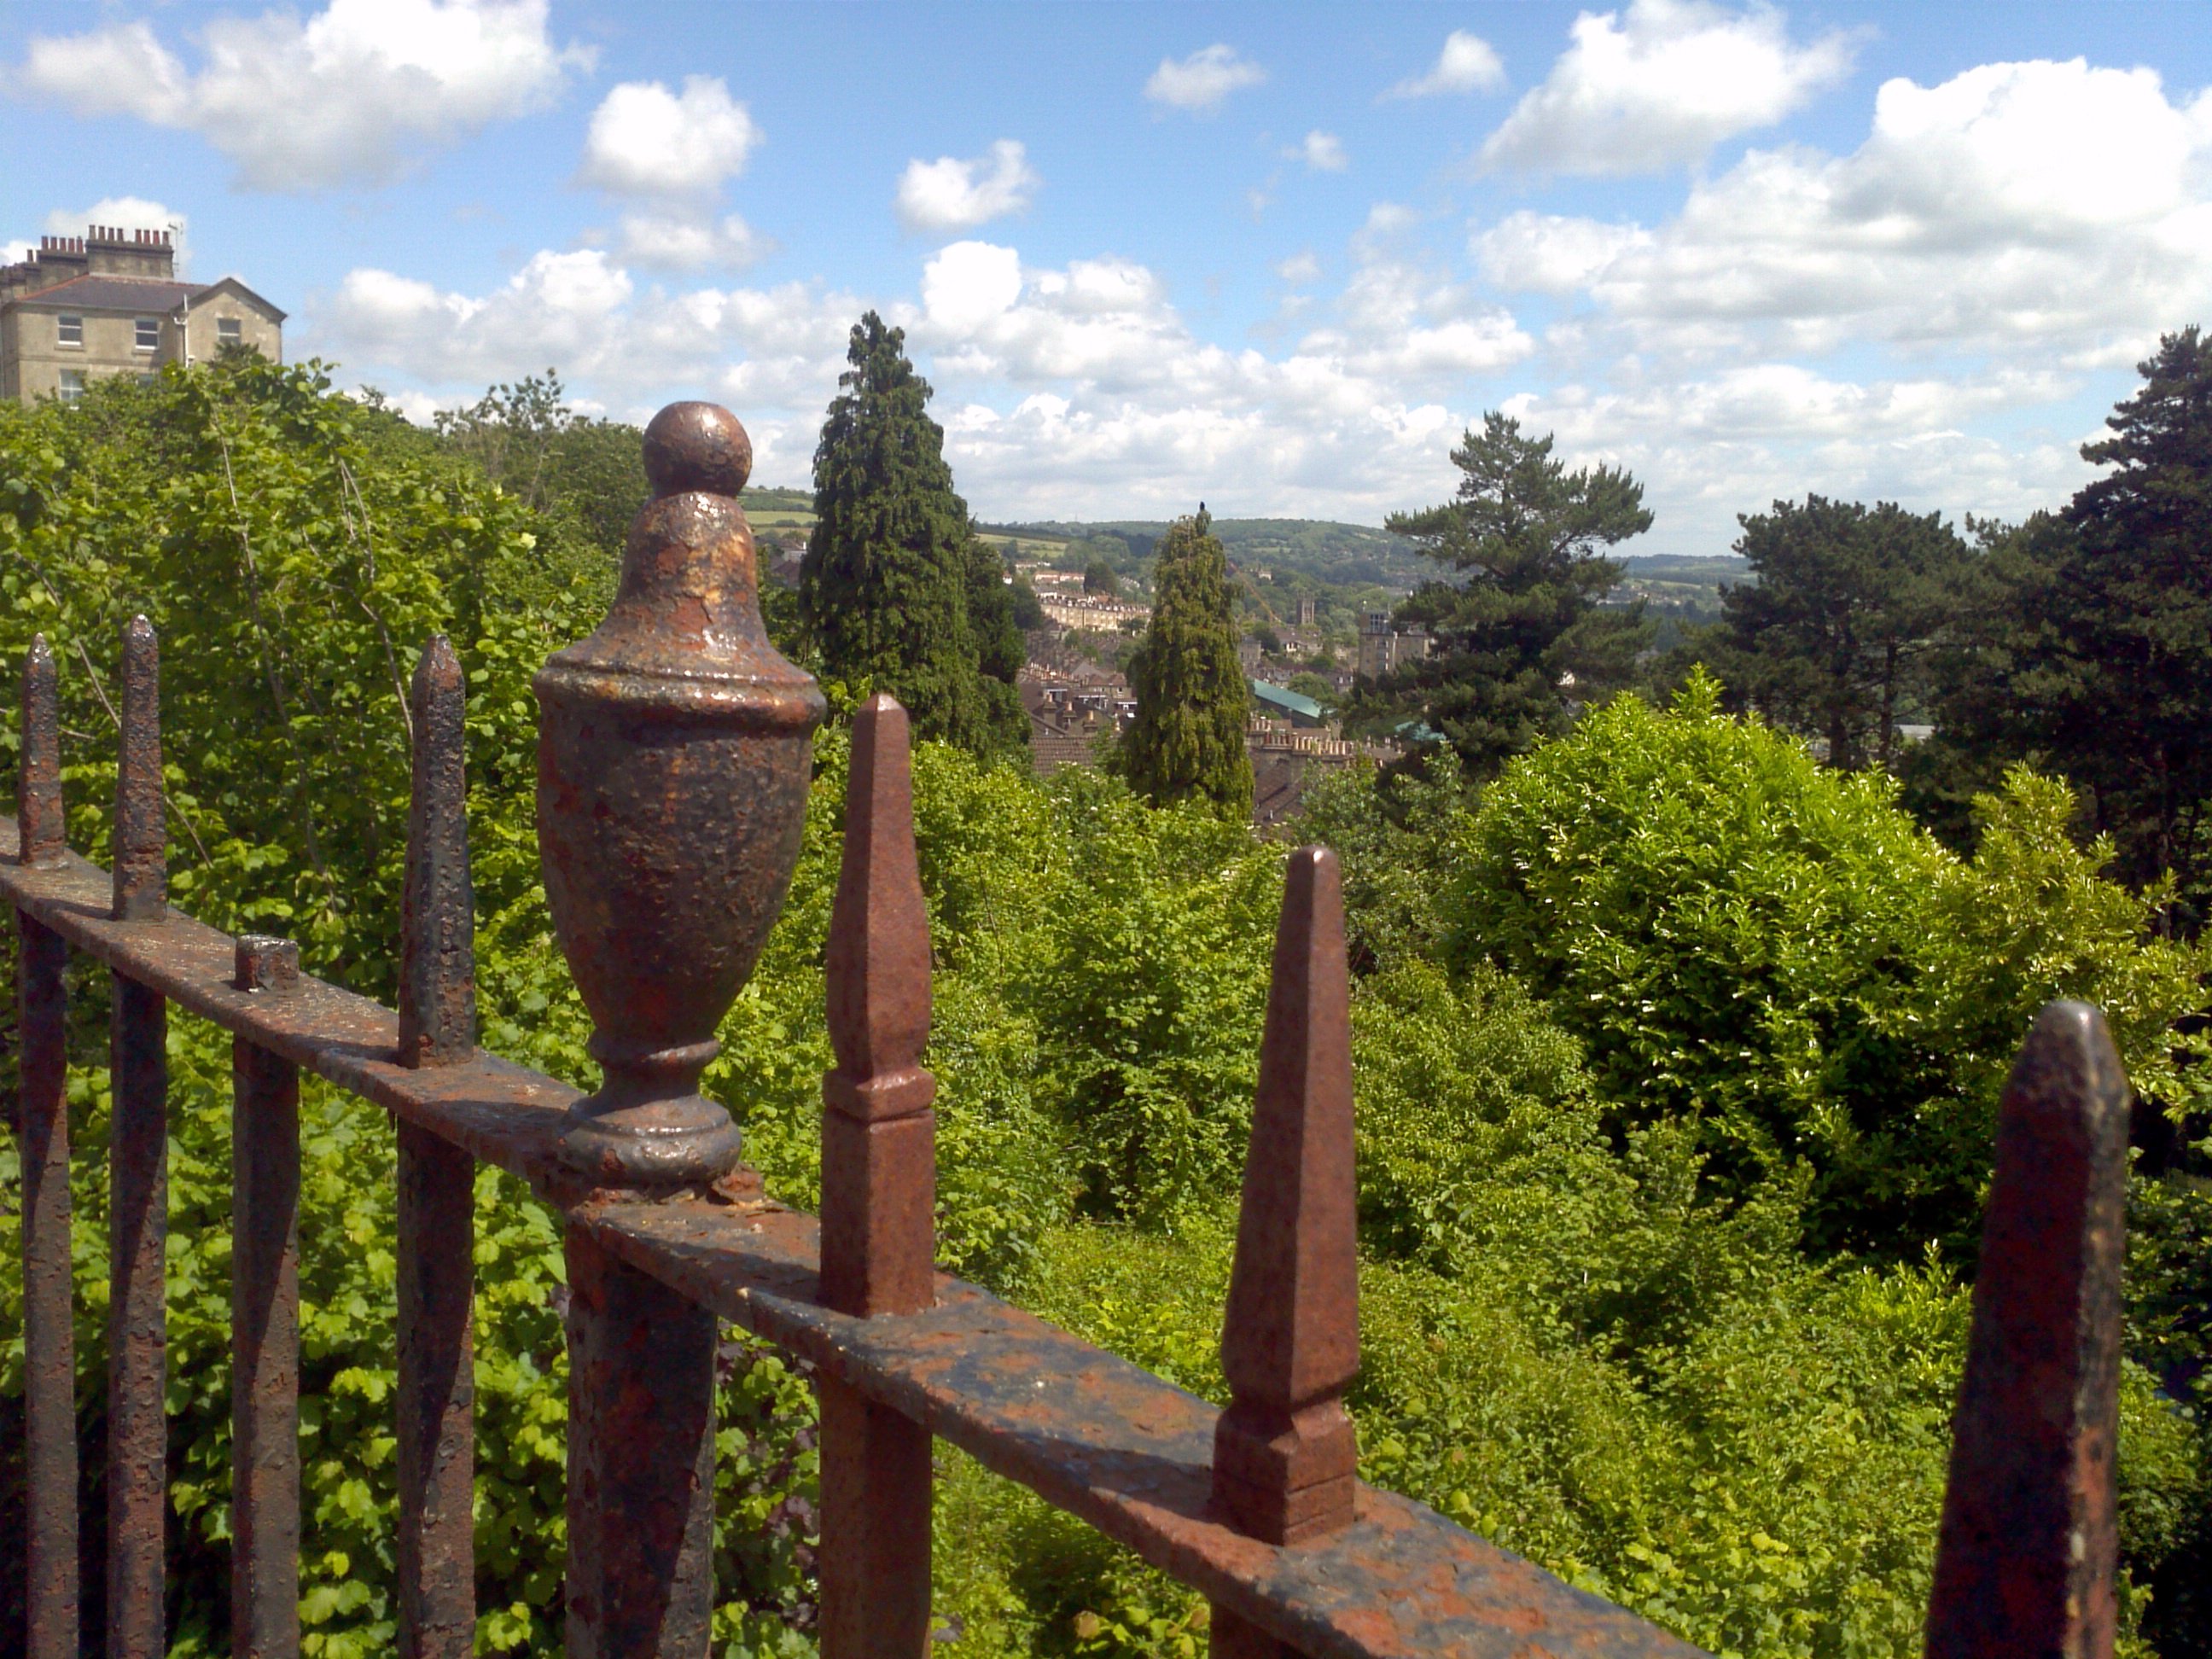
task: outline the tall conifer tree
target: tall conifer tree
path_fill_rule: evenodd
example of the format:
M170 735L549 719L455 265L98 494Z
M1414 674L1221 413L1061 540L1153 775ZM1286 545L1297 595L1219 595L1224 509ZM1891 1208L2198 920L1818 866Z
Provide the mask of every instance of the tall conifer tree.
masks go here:
M851 331L848 361L821 434L814 461L816 525L802 568L799 601L803 622L820 647L827 671L890 691L908 708L918 735L953 741L980 753L999 751L1024 743L1027 731L1018 698L988 690L969 613L975 564L969 515L943 455L943 431L925 412L931 389L903 353L904 335L871 311Z
M1434 642L1434 653L1363 689L1356 718L1370 729L1390 730L1419 720L1450 741L1470 775L1485 777L1540 740L1566 730L1573 706L1598 701L1632 681L1636 654L1650 633L1640 605L1602 607L1626 567L1598 552L1650 527L1640 487L1625 471L1605 465L1570 472L1553 453L1553 438L1524 436L1516 419L1492 411L1450 456L1463 475L1455 501L1419 512L1391 514L1386 524L1452 574L1424 584L1397 610L1397 621L1425 625Z
M1224 817L1240 821L1250 816L1254 777L1243 737L1249 693L1239 664L1224 550L1210 533L1210 518L1202 505L1197 516L1176 520L1160 544L1154 578L1156 599L1147 634L1128 664L1137 714L1119 750L1119 769L1133 787L1156 804L1190 799L1209 800Z

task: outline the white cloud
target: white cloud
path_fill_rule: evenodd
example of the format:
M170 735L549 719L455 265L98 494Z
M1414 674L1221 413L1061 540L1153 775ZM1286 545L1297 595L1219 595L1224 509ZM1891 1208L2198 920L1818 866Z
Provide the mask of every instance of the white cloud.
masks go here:
M1529 91L1482 147L1480 159L1489 167L1564 173L1628 174L1697 163L1725 138L1778 123L1850 71L1854 56L1854 37L1833 31L1807 45L1792 44L1782 13L1765 5L1736 14L1701 0L1633 0L1626 13L1580 14L1571 29L1572 40L1543 83Z
M1383 95L1389 98L1413 99L1447 94L1462 94L1498 90L1505 85L1506 75L1501 58L1486 40L1468 30L1454 30L1448 35L1436 63L1426 74L1399 82Z
M161 127L195 132L237 164L240 181L253 190L299 191L395 178L418 153L550 103L570 69L588 66L592 54L579 46L556 47L546 33L547 0L333 0L309 19L275 10L252 19L219 15L201 30L201 66L191 69L143 21L108 25L82 34L34 36L16 78L21 87L87 115L126 114Z
M1175 108L1198 112L1212 112L1231 92L1265 82L1265 70L1239 56L1232 47L1217 42L1179 61L1164 58L1147 81L1143 92L1148 100Z
M81 210L56 210L46 214L42 228L48 234L82 236L92 224L126 230L171 230L177 271L181 275L188 272L190 258L187 216L158 202L132 196L106 197Z
M1870 135L1856 152L1837 158L1800 149L1753 152L1718 178L1694 184L1679 216L1656 228L1520 212L1476 235L1474 251L1491 280L1508 288L1584 295L1640 349L1685 358L1760 350L1797 356L1881 342L1919 353L1987 354L2081 367L2132 362L2165 330L2196 318L2212 282L2212 98L2175 106L2152 71L2095 69L2076 60L1982 65L1930 88L1899 78L1879 89Z
M670 197L712 195L728 179L740 173L763 135L743 104L734 100L720 76L687 76L679 95L659 82L624 82L611 88L591 117L579 182L620 194Z
M1308 132L1299 143L1283 151L1285 158L1302 161L1310 171L1343 172L1348 168L1348 161L1340 139L1335 136L1317 129Z
M726 404L744 420L755 442L757 477L768 483L803 480L823 410L835 392L850 325L865 307L854 295L791 283L768 289L706 287L675 295L639 286L604 250L536 253L509 281L482 296L453 292L386 270L356 268L316 309L316 347L336 354L362 379L444 404L474 397L484 385L556 364L581 403L592 401L620 417L642 422L665 400L705 396Z
M1318 282L1322 275L1322 268L1318 260L1310 249L1285 258L1273 268L1279 280L1288 285L1296 287L1309 286Z
M1916 509L2015 519L2062 500L2088 475L2069 438L1993 436L1969 429L1974 417L2059 395L2050 376L2002 374L1984 378L1840 380L1790 364L1764 364L1603 392L1575 384L1506 398L1502 407L1532 429L1553 433L1562 453L1578 462L1601 458L1626 466L1644 484L1656 522L1648 550L1724 552L1736 534L1735 515L1813 491L1861 500L1895 500Z
M1016 140L1002 139L994 143L988 156L966 160L948 156L930 162L911 160L900 179L896 198L897 216L908 229L919 231L964 230L1026 209L1042 179L1026 162L1024 145Z
M616 257L626 264L678 273L746 270L776 251L774 240L757 233L738 215L693 214L677 211L624 214L613 242Z

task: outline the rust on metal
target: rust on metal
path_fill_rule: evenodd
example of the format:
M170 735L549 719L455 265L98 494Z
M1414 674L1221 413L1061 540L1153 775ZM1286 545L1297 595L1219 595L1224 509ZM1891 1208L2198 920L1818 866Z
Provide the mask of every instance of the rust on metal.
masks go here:
M113 838L115 859L111 914L118 920L159 921L166 915L166 842L160 717L158 644L153 629L144 616L138 616L125 628L123 644L120 731Z
M1212 1489L1224 1512L1240 1529L1276 1544L1297 1543L1349 1524L1352 1517L1358 1457L1353 1427L1341 1400L1358 1366L1353 1117L1347 981L1340 866L1334 853L1310 846L1291 854L1279 928L1221 1353L1232 1402L1218 1425Z
M299 1652L298 1243L297 1215L300 1182L299 1079L297 1066L241 1037L234 1037L232 1157L232 1652L241 1659L290 1659ZM296 945L281 939L248 934L237 939L234 988L253 996L287 997L297 994L301 980Z
M934 1079L919 1062L930 1029L930 937L914 837L908 716L894 698L878 693L854 715L842 866L826 951L827 1016L836 1067L825 1075L822 1185L823 1295L827 1305L861 1316L910 1312L927 1304L933 1286Z
M474 1649L472 1277L474 1160L468 1152L414 1121L398 1124L397 1241L399 1645L404 1659L465 1659ZM397 1060L411 1070L454 1066L476 1055L472 896L466 836L463 675L448 641L436 635L424 650L411 683L414 742Z
M1314 1659L1387 1659L1419 1654L1689 1656L1695 1650L1600 1598L1577 1590L1412 1501L1360 1486L1355 1526L1293 1549L1279 1548L1237 1533L1211 1505L1211 1462L1218 1413L1212 1406L978 1289L940 1274L933 1306L907 1317L865 1320L821 1306L816 1220L764 1201L615 1202L580 1193L558 1158L559 1136L576 1090L487 1053L449 1067L414 1070L396 1064L397 1018L374 1002L303 975L296 994L274 999L234 989L231 938L178 915L158 930L106 920L107 875L74 856L52 871L17 868L15 823L0 819L0 893L85 954L145 981L186 1008L532 1182L591 1242L691 1303L714 1310L927 1428Z
M1577 1590L1407 1498L1359 1486L1353 1525L1291 1548L1270 1545L1230 1527L1211 1500L1216 1407L975 1287L940 1274L932 1307L903 1318L856 1319L819 1305L816 1220L765 1201L741 1206L684 1201L586 1203L571 1218L612 1252L972 1455L1247 1620L1316 1659L1453 1655L1687 1659L1696 1650L1599 1597Z
M817 1560L820 1596L819 1650L825 1659L915 1659L931 1648L932 1437L927 1429L842 1382L819 1380L821 1541Z
M66 1072L66 942L23 911L18 911L19 1150L22 1182L23 1340L25 1351L26 1653L29 1659L75 1659L78 1648L77 1474ZM23 669L17 798L21 833L16 857L25 866L53 867L67 859L59 777L58 695L54 660L42 635L34 638Z
M398 1549L401 1652L408 1659L464 1659L474 1650L472 1255L474 1161L468 1152L416 1124L403 1121L398 1127Z
M815 683L777 653L760 623L752 536L736 498L750 470L750 442L736 418L714 404L683 402L663 409L646 431L643 463L655 494L631 526L617 596L592 636L554 655L532 683L540 704L538 797L539 847L556 935L596 1028L591 1050L605 1073L601 1089L580 1104L563 1138L564 1158L582 1180L607 1188L667 1192L712 1182L736 1168L743 1143L726 1109L696 1093L698 1076L718 1049L715 1029L751 969L781 906L799 853L811 761L811 734L825 710Z
M17 781L17 806L20 836L18 862L46 868L62 862L66 854L66 835L59 765L58 680L55 660L43 634L34 636L25 660L21 678L21 736Z
M854 714L842 866L827 946L827 1018L837 1066L823 1078L820 1297L827 1307L864 1318L909 1313L930 1305L934 1295L934 1079L919 1062L929 1030L931 993L928 927L914 838L908 715L894 698L878 693ZM927 1428L833 1377L818 1381L821 1407L820 1647L825 1659L923 1655L930 1647L932 1438Z
M2116 1453L2130 1086L2100 1012L2086 1004L2059 1001L2044 1008L2026 1040L2002 1097L1994 1176L1987 1204L1967 1359L1958 1404L1927 1634L1929 1659L2042 1656L2108 1659L2115 1640Z
M120 970L112 975L107 1461L107 1651L115 1655L165 1651L164 1575L167 1501L165 1249L167 1226L167 1003L159 991ZM131 932L159 936L167 911L157 647L151 626L139 616L124 631L118 763L113 830L115 861L104 907L112 922Z
M568 1570L564 1589L567 1653L570 1659L698 1659L708 1651L713 1603L713 1472L717 1320L711 1310L607 1252L597 1240L572 1228L565 1235L568 1282Z
M164 1265L167 1219L166 1001L159 993L118 972L112 981L107 1472L108 1528L107 1591L108 1653L165 1652L163 1586L166 1516L166 1323Z
M467 842L464 684L460 666L446 637L433 636L418 660L410 687L414 734L409 835L403 905L403 936L399 1006L401 1061L410 1066L444 1065L472 1054L476 1046L473 900Z

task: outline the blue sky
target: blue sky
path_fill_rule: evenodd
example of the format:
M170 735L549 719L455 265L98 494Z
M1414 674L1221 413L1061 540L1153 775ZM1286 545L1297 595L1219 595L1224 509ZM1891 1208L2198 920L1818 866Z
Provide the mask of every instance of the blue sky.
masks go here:
M566 5L529 0L337 0L293 12L214 4L11 3L0 16L0 244L106 223L181 223L192 277L235 274L289 310L288 351L323 356L420 415L551 363L585 405L634 420L678 396L727 402L754 431L762 483L802 483L852 320L872 305L907 327L970 505L988 518L1264 514L1378 520L1449 491L1451 444L1486 409L1505 408L1577 459L1619 461L1644 481L1658 520L1644 550L1725 551L1737 513L1810 491L2009 518L2062 501L2087 474L2076 453L2162 331L2212 317L2212 44L2195 4L1741 6L1646 0L1607 10L1514 5Z

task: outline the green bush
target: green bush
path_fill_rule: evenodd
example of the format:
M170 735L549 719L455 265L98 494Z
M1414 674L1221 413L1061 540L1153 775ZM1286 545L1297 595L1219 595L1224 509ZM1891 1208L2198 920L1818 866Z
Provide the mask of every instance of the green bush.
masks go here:
M2076 848L2065 833L2071 799L2063 786L2015 771L2002 796L1983 799L1984 844L1971 864L1948 852L1897 810L1890 779L1821 769L1796 739L1717 712L1717 686L1698 673L1666 712L1626 696L1589 715L1571 736L1515 762L1486 792L1462 839L1463 858L1443 902L1453 963L1492 963L1522 980L1587 1046L1598 1085L1622 1125L1694 1122L1717 1191L1744 1195L1802 1165L1814 1179L1806 1223L1815 1248L1868 1249L1910 1258L1929 1238L1970 1255L2002 1075L2038 1006L2052 996L2080 996L2106 1007L2132 1076L2145 1094L2179 1106L2191 1088L2177 1065L2175 1024L2204 1006L2203 954L2150 933L2158 904L2099 878L2109 847Z

